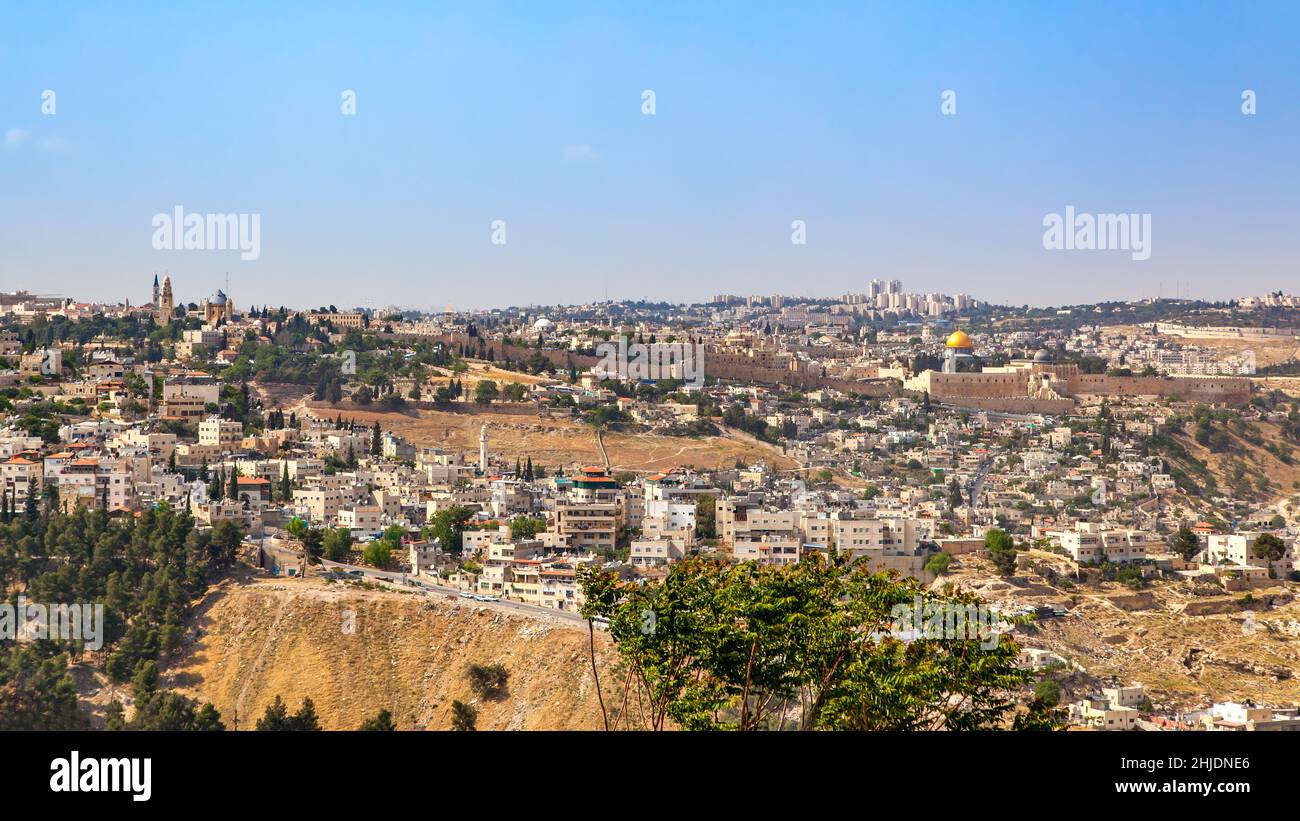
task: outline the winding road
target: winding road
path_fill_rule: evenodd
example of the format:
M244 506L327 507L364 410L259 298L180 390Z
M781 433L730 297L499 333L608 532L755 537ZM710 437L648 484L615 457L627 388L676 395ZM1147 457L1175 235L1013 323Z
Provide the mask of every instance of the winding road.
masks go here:
M423 577L414 577L404 573L396 573L321 559L320 566L346 573L360 571L365 579L393 584L404 590L417 592L429 596L454 596L461 600L460 593L465 591L454 588L429 582ZM586 624L586 619L576 612L559 610L526 603L502 599L490 602L482 602L471 599L462 599L477 605L490 606L535 617L543 616L557 618L577 624Z

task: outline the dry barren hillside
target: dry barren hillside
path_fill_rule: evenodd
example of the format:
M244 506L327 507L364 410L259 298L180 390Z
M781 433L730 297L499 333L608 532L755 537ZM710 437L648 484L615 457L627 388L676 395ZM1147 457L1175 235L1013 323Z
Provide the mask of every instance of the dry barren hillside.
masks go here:
M382 708L390 709L399 728L448 729L454 699L477 706L479 729L597 729L601 720L588 659L587 630L546 617L536 618L510 613L482 604L306 580L253 578L223 582L196 609L192 650L164 673L169 686L217 706L228 726L250 729L278 693L294 711L304 696L312 698L325 729L352 729ZM495 702L476 699L465 672L469 663L503 664L509 673L508 694ZM597 633L598 655L608 647L607 637Z
M493 456L510 465L515 459L532 459L534 463L551 468L603 463L593 427L568 418L542 418L537 415L493 412L491 407L468 406L456 412L424 410L401 413L351 409L341 412L324 403L313 403L311 412L329 419L341 414L345 419L366 425L378 422L384 430L393 432L417 446L439 446L476 454L481 426L488 425L489 447ZM720 436L680 437L652 433L611 431L604 436L612 469L643 472L666 471L681 465L702 469L725 469L733 467L738 459L747 463L764 460L777 469L795 468L798 462L783 455L778 447L726 429ZM307 405L299 403L294 409L302 413Z

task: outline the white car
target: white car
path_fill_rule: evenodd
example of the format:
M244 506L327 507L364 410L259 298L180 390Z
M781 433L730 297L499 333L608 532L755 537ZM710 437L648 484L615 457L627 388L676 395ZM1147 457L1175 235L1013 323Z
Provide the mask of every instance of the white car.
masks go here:
M462 598L471 599L478 598L473 594L466 591L463 591L458 594Z

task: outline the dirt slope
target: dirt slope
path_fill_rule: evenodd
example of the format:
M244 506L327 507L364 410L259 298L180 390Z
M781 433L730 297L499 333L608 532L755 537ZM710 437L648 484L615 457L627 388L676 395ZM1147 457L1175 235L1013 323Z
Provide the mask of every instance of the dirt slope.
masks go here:
M390 709L399 728L449 729L454 698L478 707L478 729L597 729L601 720L587 654L587 630L545 617L537 619L478 604L302 580L251 578L222 584L198 608L192 624L196 634L190 653L164 672L168 685L217 706L228 726L250 729L278 693L294 711L304 697L312 698L325 729L352 729L382 708ZM509 674L509 694L497 701L482 701L471 691L465 670L470 663L503 663ZM607 636L597 634L598 656L608 647Z
M494 413L490 408L468 406L457 412L423 410L404 413L351 410L338 412L326 406L312 411L319 416L332 419L337 415L367 426L377 421L384 430L393 432L418 446L439 446L476 454L481 426L487 424L491 456L511 466L515 459L532 459L534 464L553 469L558 465L570 472L576 465L599 465L603 463L593 427L567 418L543 418L529 414ZM729 469L740 459L749 464L762 459L779 470L798 466L796 461L783 455L778 447L729 432L720 436L676 437L658 434L610 431L604 437L613 469L644 472L665 471L682 465L703 469ZM304 412L305 404L293 406L300 413Z

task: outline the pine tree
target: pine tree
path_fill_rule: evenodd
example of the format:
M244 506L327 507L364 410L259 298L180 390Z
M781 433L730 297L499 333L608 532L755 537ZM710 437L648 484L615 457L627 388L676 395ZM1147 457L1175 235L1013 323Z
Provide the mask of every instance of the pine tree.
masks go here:
M361 731L395 731L396 727L392 720L392 716L390 711L386 709L381 709L374 717L365 721L358 729Z
M262 718L256 721L256 731L281 731L289 729L288 725L289 721L287 713L287 708L280 695L277 694L272 704L268 706Z
M289 720L290 725L287 729L295 731L320 731L318 718L313 701L309 698L304 698L302 706Z
M26 519L30 522L35 522L38 518L37 495L37 485L34 477L29 478L27 497L24 511Z

